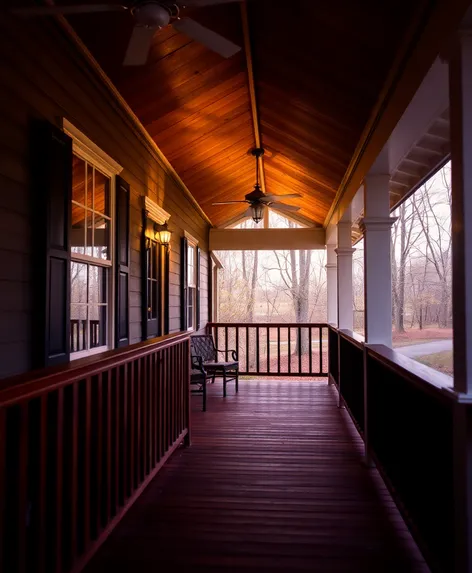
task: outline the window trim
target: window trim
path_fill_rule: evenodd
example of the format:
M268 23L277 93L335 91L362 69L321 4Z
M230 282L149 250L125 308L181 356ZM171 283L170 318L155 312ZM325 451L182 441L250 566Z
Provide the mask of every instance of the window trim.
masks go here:
M115 315L113 303L116 294L115 257L116 241L115 237L116 197L116 176L124 170L120 165L67 119L63 117L63 130L72 140L72 153L104 174L110 181L109 191L110 195L110 252L107 260L85 255L70 253L71 260L109 268L109 282L107 308L107 345L71 353L70 361L99 353L114 348L115 332Z
M192 249L193 251L194 285L190 287L189 274L189 262L188 251L187 254L187 267L186 271L187 281L187 303L186 307L187 317L187 332L196 332L196 325L198 324L197 309L198 283L199 281L197 275L198 270L197 259L198 254L197 249L199 245L199 241L184 229L184 235L187 240L187 250ZM191 288L194 292L194 298L192 306L192 319L193 325L191 328L188 324L188 313L190 305L190 292Z

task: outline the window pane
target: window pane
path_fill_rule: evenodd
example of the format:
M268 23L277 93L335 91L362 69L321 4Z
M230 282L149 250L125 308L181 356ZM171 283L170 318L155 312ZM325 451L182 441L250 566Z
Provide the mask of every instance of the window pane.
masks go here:
M93 257L108 260L110 255L109 249L110 241L109 234L110 236L110 224L109 220L105 219L100 215L96 214L90 214L94 219L94 242Z
M75 262L71 262L71 304L80 303L84 304L87 303L87 265L82 263Z
M85 205L85 162L74 154L73 158L72 169L72 200L77 202L81 204L81 205Z
M86 336L87 314L87 306L83 305L71 304L71 317L70 321L71 335L71 353L81 351L86 349Z
M93 213L90 211L86 211L86 243L85 254L89 256L93 256Z
M89 267L89 302L94 304L107 302L107 269L99 266L91 265Z
M88 209L93 209L93 173L94 169L92 165L86 164L86 205Z
M194 328L194 307L195 293L195 289L193 288L189 288L188 291L188 328Z
M110 190L110 179L101 173L97 170L95 170L95 187L94 206L94 210L106 215L110 216L109 200Z
M85 210L83 207L72 204L72 220L71 243L71 252L78 254L85 254Z
M101 306L93 304L89 306L89 329L90 349L106 345L107 331L106 324L107 326L107 306L101 305Z

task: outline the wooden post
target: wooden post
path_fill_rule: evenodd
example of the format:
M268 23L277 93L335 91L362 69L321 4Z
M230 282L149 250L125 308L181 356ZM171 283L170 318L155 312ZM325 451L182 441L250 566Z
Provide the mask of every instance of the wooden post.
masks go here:
M340 329L353 330L353 300L352 277L352 257L355 250L352 248L351 231L351 211L349 206L342 219L337 226L337 247L335 250L337 257L337 311L338 325Z
M471 31L460 31L451 43L449 84L450 100L451 134L452 206L452 226L453 321L454 389L458 394L460 403L456 405L454 412L454 485L455 513L455 573L472 573L472 425L469 413L472 396L472 211L472 37Z

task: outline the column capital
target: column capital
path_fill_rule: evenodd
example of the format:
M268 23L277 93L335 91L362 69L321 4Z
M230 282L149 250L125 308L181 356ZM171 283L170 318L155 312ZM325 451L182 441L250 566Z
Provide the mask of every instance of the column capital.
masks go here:
M352 256L356 249L354 248L349 248L343 247L345 248L336 248L335 251L338 257L341 256Z
M325 265L325 268L328 270L333 269L337 269L337 263L329 263Z
M378 232L385 231L389 231L397 219L397 217L366 217L361 220L359 225L360 231L364 234L368 231L374 231Z

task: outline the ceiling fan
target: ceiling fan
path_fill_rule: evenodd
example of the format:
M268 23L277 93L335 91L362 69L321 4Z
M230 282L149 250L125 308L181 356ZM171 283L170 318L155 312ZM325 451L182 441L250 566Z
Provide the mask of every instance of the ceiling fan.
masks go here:
M250 152L256 159L256 183L253 191L246 195L244 200L236 201L216 202L211 205L224 205L246 203L251 205L244 214L244 216L251 216L256 224L260 222L264 216L264 209L270 206L274 206L278 211L295 212L299 210L299 206L288 205L278 201L279 198L299 198L303 196L298 193L280 195L270 194L265 194L262 190L259 183L259 159L264 153L264 149L260 148L255 148Z
M129 66L138 66L146 63L154 34L160 29L169 25L224 57L228 58L240 51L241 47L188 17L180 17L180 9L185 8L201 7L220 4L233 3L239 0L182 0L182 2L175 2L163 0L138 0L124 4L89 4L28 6L13 8L9 11L16 15L24 17L67 15L107 12L128 11L134 20L134 26L127 49L123 64Z

